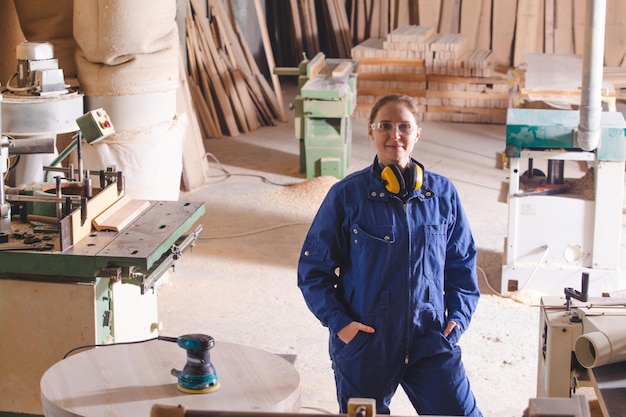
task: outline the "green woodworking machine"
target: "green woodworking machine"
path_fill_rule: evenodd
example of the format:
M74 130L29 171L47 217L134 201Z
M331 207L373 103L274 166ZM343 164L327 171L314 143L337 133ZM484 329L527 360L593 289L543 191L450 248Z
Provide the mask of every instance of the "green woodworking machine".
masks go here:
M203 203L168 201L137 201L125 194L123 173L112 167L82 168L81 148L83 140L92 143L114 133L113 125L102 108L83 115L82 95L64 85L49 45L33 43L18 48L22 79L18 80L18 86L6 85L0 97L0 278L0 415L9 413L42 414L39 382L45 371L73 349L81 346L134 341L157 337L160 327L157 312L157 281L166 275L185 249L193 247L202 228L194 225L206 211ZM53 154L57 134L77 132L68 147L78 150L78 167L57 164Z
M345 59L328 59L321 51L312 59L304 59L297 68L277 68L273 71L279 75L287 75L298 76L298 94L295 100L295 136L300 142L300 170L310 178L321 176L333 176L340 179L344 177L350 165L351 137L351 118L356 106L356 61Z

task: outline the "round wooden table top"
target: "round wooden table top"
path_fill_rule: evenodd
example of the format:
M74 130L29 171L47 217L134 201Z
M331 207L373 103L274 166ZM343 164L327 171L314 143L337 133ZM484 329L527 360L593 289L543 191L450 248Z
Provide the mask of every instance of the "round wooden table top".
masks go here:
M215 346L210 352L211 361L218 375L219 388L212 392L201 394L189 394L177 390L177 378L170 373L173 368L182 370L186 362L186 351L173 342L155 340L143 343L99 347L73 355L55 364L45 372L41 380L41 396L44 415L49 417L78 416L149 416L154 404L182 406L190 410L256 411L298 412L300 408L300 377L292 364L282 357L255 348L229 343L216 341Z

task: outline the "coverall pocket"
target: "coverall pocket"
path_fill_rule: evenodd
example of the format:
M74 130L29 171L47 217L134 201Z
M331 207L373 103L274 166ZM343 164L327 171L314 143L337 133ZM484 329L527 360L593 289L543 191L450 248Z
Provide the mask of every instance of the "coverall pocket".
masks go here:
M443 308L443 302L442 298L443 292L444 269L446 257L447 227L445 224L424 225L425 240L424 251L424 275L428 278L429 286L429 301L438 309Z
M395 242L395 238L394 227L391 225L365 225L353 224L351 232L353 243L357 244L360 242L365 243L369 242L376 243L385 243L387 244Z
M344 358L353 358L361 352L366 344L368 339L370 335L367 333L359 331L351 341L347 344L337 337L333 338L332 346L333 352L333 358L336 360L341 360Z

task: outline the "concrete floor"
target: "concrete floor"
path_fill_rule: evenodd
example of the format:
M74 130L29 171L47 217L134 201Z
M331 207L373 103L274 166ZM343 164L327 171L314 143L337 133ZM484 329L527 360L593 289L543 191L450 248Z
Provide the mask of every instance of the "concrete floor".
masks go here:
M181 196L183 200L205 202L206 212L201 221L204 229L194 250L185 253L172 274L158 285L159 315L163 325L162 335L172 336L193 332L208 333L218 341L240 343L291 357L301 376L302 412L337 412L334 394L334 383L327 352L327 332L308 311L296 284L296 268L300 247L318 205L333 180L326 178L307 180L299 171L299 147L291 121L274 127L264 127L240 137L207 140L205 144L213 177L205 186ZM479 251L480 285L483 296L471 327L461 340L467 369L484 416L521 416L530 399L535 397L539 308L497 296L492 289L499 289L503 246L507 228L507 205L502 198L502 185L507 183L508 172L499 167L499 152L504 150L505 126L424 122L422 136L413 153L427 168L448 176L457 186L471 223ZM376 150L367 135L365 120L353 120L351 172L371 164ZM394 415L416 415L400 391L391 405ZM277 185L298 184L291 187Z

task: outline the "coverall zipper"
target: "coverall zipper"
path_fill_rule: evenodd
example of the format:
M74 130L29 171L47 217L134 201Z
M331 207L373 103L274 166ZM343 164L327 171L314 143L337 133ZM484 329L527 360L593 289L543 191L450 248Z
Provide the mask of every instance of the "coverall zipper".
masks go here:
M404 364L408 366L410 357L409 351L411 326L410 308L407 309L406 326L406 337L405 341L406 345L406 352L404 360ZM410 224L407 213L408 205L406 201L403 201L403 211L405 215L405 220L407 224L408 238L408 248L412 247L410 241L411 239L411 233ZM407 285L406 292L407 296L407 300L409 307L411 304L411 293ZM408 285L410 278L410 261L409 264L409 269L407 272L408 279L404 283ZM409 250L408 252L409 260L411 255Z

